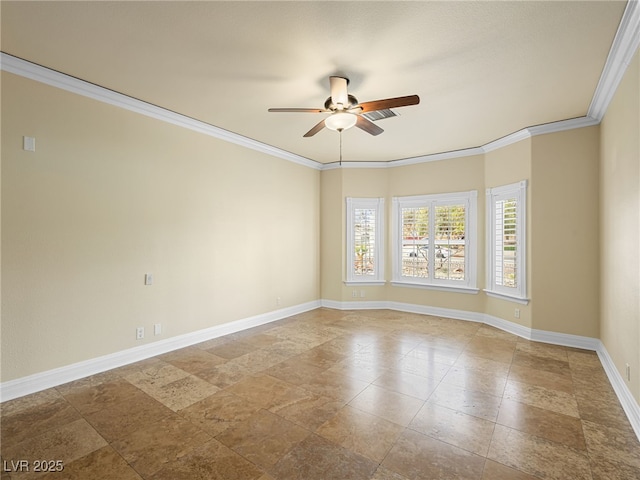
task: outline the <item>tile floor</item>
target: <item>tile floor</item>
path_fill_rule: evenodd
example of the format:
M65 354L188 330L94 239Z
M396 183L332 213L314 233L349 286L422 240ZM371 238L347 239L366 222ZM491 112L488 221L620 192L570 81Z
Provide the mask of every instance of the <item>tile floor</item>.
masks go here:
M640 479L640 446L594 352L531 342L481 324L391 311L343 311L320 309L260 327L220 338L2 404L2 480L30 478L61 479L276 480L536 479L607 480ZM63 472L34 473L36 460L62 461Z

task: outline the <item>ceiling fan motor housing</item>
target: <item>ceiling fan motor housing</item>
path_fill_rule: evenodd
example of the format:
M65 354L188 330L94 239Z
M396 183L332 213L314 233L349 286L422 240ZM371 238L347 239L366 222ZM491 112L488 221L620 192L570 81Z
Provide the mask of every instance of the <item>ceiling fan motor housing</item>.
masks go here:
M358 105L358 100L353 95L349 94L347 95L348 100L347 105L343 106L342 110L348 110ZM339 110L338 105L334 105L331 97L328 97L324 104L325 110L335 111Z

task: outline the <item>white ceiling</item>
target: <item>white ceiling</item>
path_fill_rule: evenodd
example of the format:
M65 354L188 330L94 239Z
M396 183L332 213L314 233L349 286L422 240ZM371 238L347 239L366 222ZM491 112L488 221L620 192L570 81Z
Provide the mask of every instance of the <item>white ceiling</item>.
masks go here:
M356 128L343 132L343 158L352 161L390 161L480 146L527 127L586 115L626 5L625 1L554 1L434 2L430 1L210 2L1 2L2 51L324 164L337 161L339 154L339 135L327 129L308 139L302 136L326 114L266 112L269 107L322 107L329 94L329 75L340 74L350 78L349 92L362 101L418 94L421 104L394 110L401 116L376 122L386 131L375 138Z

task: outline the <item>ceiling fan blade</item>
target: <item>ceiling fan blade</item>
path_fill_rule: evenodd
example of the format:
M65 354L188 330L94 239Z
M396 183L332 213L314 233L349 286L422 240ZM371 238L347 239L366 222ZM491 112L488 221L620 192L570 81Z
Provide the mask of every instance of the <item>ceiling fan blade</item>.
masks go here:
M358 115L357 118L356 126L361 129L370 134L376 136L384 132L384 130L375 124L364 117Z
M325 126L324 119L323 119L306 133L302 136L305 137L310 137L314 135L324 128Z
M345 78L337 76L330 76L330 82L331 100L334 106L342 105L346 107L348 104L348 97L347 88L348 80Z
M378 100L374 101L364 102L359 105L362 109L362 113L367 112L413 105L419 104L420 100L418 95L411 95L409 96L400 97Z
M327 111L323 109L305 108L270 108L269 107L268 112L296 112L301 113L299 112L306 113L322 113Z

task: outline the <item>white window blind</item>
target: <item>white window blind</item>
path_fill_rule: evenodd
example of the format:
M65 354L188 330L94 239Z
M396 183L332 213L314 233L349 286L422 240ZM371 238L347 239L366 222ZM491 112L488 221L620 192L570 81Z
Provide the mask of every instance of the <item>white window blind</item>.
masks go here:
M393 235L394 283L402 284L475 289L476 285L476 261L475 254L477 247L475 237L477 191L451 194L404 197L395 197L393 213L394 225Z
M384 257L383 246L383 232L384 198L346 198L347 206L347 267L346 271L347 283L379 283L384 282L384 276L383 261Z
M375 274L376 252L376 210L372 208L354 208L354 242L355 254L353 267L355 275L365 275L372 276Z
M487 228L488 236L487 242L488 248L487 256L488 266L487 293L504 296L519 300L526 301L526 252L525 248L526 234L526 191L527 181L514 184L487 189L487 216L488 224Z

